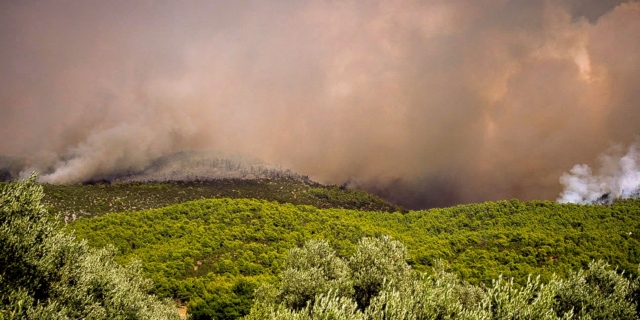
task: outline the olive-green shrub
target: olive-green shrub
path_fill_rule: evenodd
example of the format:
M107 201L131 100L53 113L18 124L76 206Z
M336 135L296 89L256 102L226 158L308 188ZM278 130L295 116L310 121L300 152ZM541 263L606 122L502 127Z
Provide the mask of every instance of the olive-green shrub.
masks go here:
M77 241L74 236L61 229L58 220L49 214L41 202L43 196L42 187L36 183L36 177L34 173L26 180L4 186L0 194L0 267L0 319L180 319L177 310L170 301L161 301L149 293L152 288L152 282L143 276L140 263L134 262L125 267L116 263L113 258L115 254L113 249L92 249L83 241Z

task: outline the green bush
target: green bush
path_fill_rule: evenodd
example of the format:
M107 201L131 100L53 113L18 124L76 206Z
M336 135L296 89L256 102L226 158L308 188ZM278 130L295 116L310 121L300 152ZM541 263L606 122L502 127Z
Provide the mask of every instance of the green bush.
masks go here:
M0 301L0 319L179 319L177 309L168 301L162 302L148 293L152 288L151 281L143 277L140 263L134 262L125 267L114 262L114 249L91 249L84 241L78 242L73 235L65 233L59 226L58 220L49 214L41 202L43 196L42 187L36 184L35 174L24 181L4 186L0 194Z
M280 285L279 299L283 301L287 307L294 309L302 309L309 303L313 303L316 296L322 293L331 291L338 296L347 296L352 294L351 282L348 279L349 268L342 258L337 257L335 252L325 241L309 240L303 249L295 248L291 250L288 256L285 260L285 269L282 276L288 280Z
M411 268L406 264L407 256L407 250L401 243L387 236L383 236L379 238L365 238L361 239L357 246L355 252L349 261L349 266L351 270L351 276L355 293L355 299L361 311L368 307L372 298L378 295L385 284L396 284L401 282L411 276Z

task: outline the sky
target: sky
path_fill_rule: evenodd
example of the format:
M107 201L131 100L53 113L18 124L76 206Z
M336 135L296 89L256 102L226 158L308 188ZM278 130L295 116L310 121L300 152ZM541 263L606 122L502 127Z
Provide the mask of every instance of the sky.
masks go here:
M562 191L561 178L577 164L596 166L607 149L637 145L640 119L640 1L579 0L420 0L176 1L9 0L0 2L0 161L19 163L18 172L40 171L42 182L73 183L146 168L153 159L186 150L213 150L251 155L308 176L319 182L365 189L413 209L510 198L555 200Z

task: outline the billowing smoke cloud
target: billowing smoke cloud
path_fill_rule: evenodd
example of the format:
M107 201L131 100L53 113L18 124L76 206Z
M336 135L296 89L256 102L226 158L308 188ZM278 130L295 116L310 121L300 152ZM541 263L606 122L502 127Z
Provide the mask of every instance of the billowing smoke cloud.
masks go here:
M611 149L609 153L601 155L600 160L601 166L595 175L588 165L583 164L574 166L569 173L565 173L561 176L560 181L565 188L558 201L562 203L573 203L586 204L602 202L608 202L614 199L618 199L635 198L640 196L640 140L628 148L626 154L620 154L621 147L617 146Z
M637 1L569 0L413 0L191 1L113 1L2 1L0 5L0 157L15 160L10 172L40 170L45 182L71 183L145 169L157 158L188 150L213 150L234 154L249 154L326 183L344 183L370 190L411 208L510 198L553 200L562 189L557 178L575 163L594 158L612 142L631 144L640 124L640 5Z

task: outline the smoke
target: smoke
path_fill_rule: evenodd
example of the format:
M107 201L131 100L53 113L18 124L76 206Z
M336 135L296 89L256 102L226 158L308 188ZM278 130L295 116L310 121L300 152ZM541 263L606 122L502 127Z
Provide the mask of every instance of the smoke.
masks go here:
M398 0L206 1L113 1L0 1L0 157L13 160L0 175L13 177L34 170L42 172L41 179L53 183L71 183L148 170L157 159L190 150L252 155L324 183L341 184L349 180L351 186L369 190L412 209L508 198L553 199L562 191L558 179L567 168L586 159L593 159L612 142L631 143L640 122L640 55L640 2L617 0L453 0Z
M618 199L635 198L640 196L640 140L630 146L624 155L620 154L621 146L614 147L607 153L600 156L600 161L601 165L596 175L589 166L584 164L574 166L569 173L565 173L561 176L560 181L565 188L557 202L566 203L571 203L588 204L602 202L608 202L614 199Z

